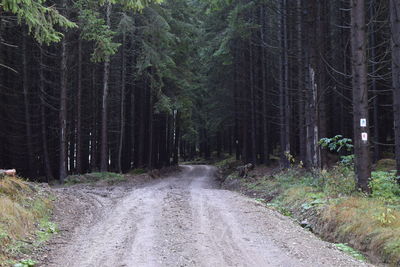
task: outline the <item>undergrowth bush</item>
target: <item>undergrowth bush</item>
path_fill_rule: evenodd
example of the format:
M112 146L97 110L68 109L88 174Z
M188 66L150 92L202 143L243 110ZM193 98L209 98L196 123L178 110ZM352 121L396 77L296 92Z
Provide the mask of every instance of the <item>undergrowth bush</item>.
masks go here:
M370 184L372 191L372 197L391 203L400 202L400 187L396 180L395 171L387 172L382 171L372 172L372 179Z
M320 175L323 182L323 190L328 196L333 197L337 197L349 195L353 194L356 190L355 191L356 186L354 173L352 165L342 164L342 163L327 171L322 171Z

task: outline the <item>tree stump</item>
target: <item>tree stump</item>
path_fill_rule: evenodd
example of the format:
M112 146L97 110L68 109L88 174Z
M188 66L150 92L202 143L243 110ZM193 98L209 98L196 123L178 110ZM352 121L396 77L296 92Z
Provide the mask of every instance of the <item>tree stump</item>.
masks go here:
M0 168L0 178L7 176L15 177L16 175L16 171L15 169L7 170L1 170Z
M239 176L243 178L246 178L248 176L248 172L254 169L254 165L250 163L248 164L247 164L243 166L238 167L237 169L239 173Z

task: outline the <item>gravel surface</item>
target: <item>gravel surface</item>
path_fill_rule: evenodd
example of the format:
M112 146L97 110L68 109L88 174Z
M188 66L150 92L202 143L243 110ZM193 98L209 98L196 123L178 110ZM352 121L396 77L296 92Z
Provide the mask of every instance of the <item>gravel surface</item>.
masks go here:
M322 241L287 218L240 194L218 189L214 176L216 170L209 166L184 166L180 173L139 186L127 185L97 188L87 187L77 187L65 189L58 189L59 202L56 219L60 221L62 233L54 239L46 254L42 256L42 266L72 266L76 267L95 266L217 266L308 266L367 266L367 264L359 262L339 251L332 244Z

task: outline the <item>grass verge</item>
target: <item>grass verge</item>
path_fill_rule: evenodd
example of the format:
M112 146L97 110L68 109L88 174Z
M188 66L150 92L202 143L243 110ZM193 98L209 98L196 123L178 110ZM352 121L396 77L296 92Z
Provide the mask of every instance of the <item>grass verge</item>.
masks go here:
M50 238L52 234L57 231L57 226L50 221L51 215L53 197L50 192L33 184L26 182L19 178L11 177L0 178L0 266L8 266L12 265L19 266L33 266L34 260L27 258L34 248L39 246Z
M328 171L320 171L307 172L300 168L295 168L269 175L262 176L250 174L247 178L240 178L236 171L232 171L224 180L223 187L239 191L256 199L277 210L286 216L290 216L297 220L303 227L311 230L325 239L338 244L337 247L358 259L363 259L363 253L374 262L381 262L394 266L400 266L400 187L395 181L395 173L388 171L373 172L373 178L370 184L374 193L370 196L366 196L355 190L354 173L351 166L339 165Z
M110 185L117 184L115 183L126 181L126 177L123 175L118 173L104 172L93 172L95 173L91 173L80 175L72 175L68 176L65 180L65 184L67 185L71 185L83 183L96 183L101 181L105 182Z

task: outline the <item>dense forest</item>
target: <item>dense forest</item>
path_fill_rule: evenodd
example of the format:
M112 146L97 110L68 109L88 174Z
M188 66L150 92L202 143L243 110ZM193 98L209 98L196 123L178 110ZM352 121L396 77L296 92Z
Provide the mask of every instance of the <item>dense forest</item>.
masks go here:
M289 167L294 158L306 168L327 168L332 157L319 140L339 135L353 140L358 186L367 192L372 163L382 158L395 157L400 170L400 3L396 0L379 1L373 0L255 0L102 0L51 1L35 0L0 0L0 168L15 168L24 176L44 180L63 179L69 174L84 173L96 170L122 172L135 168L160 168L199 156L208 158L215 154L229 153L246 163L265 164L278 160L283 167Z

